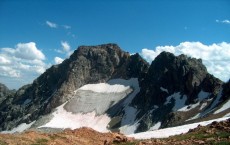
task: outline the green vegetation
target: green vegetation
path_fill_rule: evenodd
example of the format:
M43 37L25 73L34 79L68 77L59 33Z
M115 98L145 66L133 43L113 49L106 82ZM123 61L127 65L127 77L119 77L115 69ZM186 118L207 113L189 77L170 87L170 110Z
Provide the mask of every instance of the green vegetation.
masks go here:
M218 142L212 144L214 145L230 145L230 142L226 141L222 141Z
M7 143L1 140L0 141L0 145L7 145Z
M30 145L47 145L48 140L43 138L38 138L40 139L36 139L36 143Z

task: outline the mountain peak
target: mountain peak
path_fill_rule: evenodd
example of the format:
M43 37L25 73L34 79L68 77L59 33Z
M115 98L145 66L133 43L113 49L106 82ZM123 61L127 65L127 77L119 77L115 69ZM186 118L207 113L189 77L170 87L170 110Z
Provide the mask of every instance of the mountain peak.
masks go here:
M227 101L229 97L229 83L222 86L222 82L218 79L208 73L205 67L200 59L191 58L184 55L175 56L174 54L167 52L161 52L150 65L138 54L131 55L124 51L116 44L109 43L95 46L81 46L67 59L60 64L50 68L33 82L33 84L25 86L18 90L13 97L7 98L0 105L0 130L10 129L22 123L32 124L36 119L36 122L33 127L76 128L85 125L89 127L94 127L100 130L119 130L124 133L132 133L141 131L145 131L151 128L156 129L182 124L187 120L192 119L198 114L200 118L213 110L218 109L217 113L227 109L221 107L221 102ZM81 117L86 117L90 124L82 121ZM67 125L61 126L63 121L72 122ZM71 117L63 117L67 114L71 114ZM44 124L44 120L49 122ZM102 128L97 128L97 124ZM48 114L53 111L54 114ZM102 119L97 120L98 117Z
M115 79L117 78L122 79L139 78L142 74L147 72L149 66L147 62L138 55L132 56L127 52L123 51L117 44L110 43L106 44L92 46L82 46L78 47L72 55L67 59L60 64L52 67L48 69L40 76L35 80L32 85L28 86L25 90L23 88L23 93L16 93L20 95L18 95L12 100L12 104L8 106L3 106L9 110L14 110L4 114L3 118L6 118L0 122L0 129L2 128L6 129L14 126L7 125L12 124L17 125L21 122L30 122L36 119L41 115L46 114L50 112L56 107L60 105L68 100L74 95L74 91L86 84L93 84L97 83L106 82L111 79ZM7 120L7 116L12 116L12 114L17 114L11 119ZM23 114L32 114L28 117L23 117ZM22 105L27 104L29 105ZM19 108L21 109L14 109Z

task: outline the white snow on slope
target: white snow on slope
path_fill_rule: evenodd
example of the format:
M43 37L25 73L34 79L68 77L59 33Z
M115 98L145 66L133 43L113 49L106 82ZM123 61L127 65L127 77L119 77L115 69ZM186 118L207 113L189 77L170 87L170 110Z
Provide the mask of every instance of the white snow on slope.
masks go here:
M161 91L168 93L169 93L168 90L162 87L160 87Z
M178 110L178 111L182 111L185 112L193 109L197 107L198 105L199 107L200 102L197 102L199 103L188 105L187 105Z
M194 116L186 120L186 121L195 120L193 119L198 119L199 118L201 114L199 113Z
M103 93L107 93L122 92L130 88L130 86L128 86L117 84L113 84L113 85L106 83L101 83L97 84L89 84L85 85L79 89L82 90L89 90L94 92Z
M150 131L139 133L128 135L128 137L134 137L136 139L142 139L159 138L166 138L170 136L177 135L184 133L186 133L190 130L188 129L193 129L197 127L199 125L205 126L213 122L214 121L222 121L227 119L230 118L230 117L225 117L217 119L196 123L185 125L180 126L176 127L167 128L153 131Z
M151 131L159 129L161 125L161 122L157 122L154 126L150 127L149 131L150 130Z
M204 116L212 111L213 111L213 110L219 102L220 99L222 95L223 88L221 87L217 96L213 102L212 103L210 107L203 112L202 112L200 116Z
M228 100L222 107L214 112L214 114L216 114L226 110L230 108L230 100Z
M45 125L39 127L39 128L43 127L60 128L69 128L74 129L82 127L90 127L98 131L103 132L108 132L107 126L112 119L105 113L108 109L121 100L125 98L124 102L123 102L122 106L125 106L124 110L127 115L122 118L121 125L126 126L124 125L131 124L131 125L125 127L124 131L121 133L134 133L138 125L134 121L136 117L136 109L130 106L128 106L131 101L140 90L137 78L133 78L128 80L118 79L111 80L106 83L94 84L86 85L82 87L75 91L75 96L64 104L58 107L56 111L51 115L55 116Z
M200 110L204 109L207 105L207 102L203 103L202 104L199 110Z
M190 111L190 110L195 108L200 105L200 102L207 98L209 98L207 97L211 94L207 92L205 92L202 90L201 90L198 95L198 99L197 97L198 101L198 102L194 104L187 105L177 111L184 111L182 112Z
M225 113L224 117L230 117L230 113L226 114Z
M178 92L171 95L172 96L167 97L167 100L164 104L166 105L171 102L172 98L173 99L175 100L175 104L172 110L175 111L176 111L184 107L185 105L185 101L187 100L187 96L185 95L181 96L180 93L181 92Z
M211 94L209 92L205 92L202 90L201 90L198 95L198 100L201 101L207 98L209 98L207 97Z
M106 128L108 123L110 122L110 117L106 116L108 115L104 115L96 116L96 115L95 111L88 113L85 114L81 113L74 114L65 110L64 107L65 104L62 105L57 108L57 110L51 115L55 115L54 116L51 121L44 125L39 127L40 128L44 127L57 128L67 128L74 129L82 127L89 127L101 132L108 132L107 128Z
M25 130L29 129L35 122L35 121L32 122L28 124L24 123L23 123L19 125L15 128L11 129L13 130L7 131L2 131L1 133L7 134L11 134L14 133L19 132L19 133L24 131Z
M130 83L132 84L133 92L128 96L124 102L123 106L125 106L123 110L124 110L125 114L122 118L121 123L120 132L122 132L124 134L130 134L134 133L137 128L139 125L138 121L135 121L137 113L138 113L136 108L135 108L131 106L130 105L130 104L134 98L140 90L140 89L139 85L138 80L137 78L132 78L134 79L130 79Z

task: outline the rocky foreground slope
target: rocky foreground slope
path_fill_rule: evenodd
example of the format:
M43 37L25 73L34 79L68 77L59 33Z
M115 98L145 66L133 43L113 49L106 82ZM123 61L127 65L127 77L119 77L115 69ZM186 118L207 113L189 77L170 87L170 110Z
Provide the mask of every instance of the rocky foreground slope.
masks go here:
M81 46L67 59L59 65L55 65L48 69L31 84L21 88L11 97L5 97L0 105L0 130L9 130L21 124L31 124L33 129L52 128L69 128L73 129L85 126L89 127L93 126L97 131L110 131L108 130L117 131L127 134L179 125L198 121L202 119L208 119L221 117L227 115L230 111L230 105L229 83L224 83L208 73L201 60L190 58L184 55L176 56L167 52L162 52L150 65L138 54L132 55L120 49L118 45L114 44L105 44L96 46ZM82 118L89 121L84 121Z
M207 144L230 144L230 119L220 122L213 122L207 126L198 126L197 128L189 130L188 133L175 136L172 136L168 138L162 139L135 140L134 138L130 138L118 133L101 133L96 131L89 128L82 128L74 130L65 130L60 133L45 133L32 131L28 131L20 134L0 134L0 144L3 145L16 145L14 144L23 145L39 144L46 145L61 145L65 144L72 145L78 144L85 145L110 145L114 144L129 145L166 145L164 144L177 145L181 144L185 145L198 144L202 145Z

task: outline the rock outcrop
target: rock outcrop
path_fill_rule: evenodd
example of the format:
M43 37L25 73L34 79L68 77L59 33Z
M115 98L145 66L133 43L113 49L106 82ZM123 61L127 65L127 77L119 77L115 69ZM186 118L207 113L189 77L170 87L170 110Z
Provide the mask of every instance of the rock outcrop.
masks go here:
M175 108L177 101L184 100L184 106L194 104L198 102L199 100L198 96L201 91L209 93L208 99L215 98L220 90L222 83L223 82L208 73L205 66L202 64L202 60L188 57L184 55L176 56L168 52L163 52L159 55L158 55L152 63L144 79L140 83L141 88L140 92L133 101L133 106L137 106L140 111L137 117L139 118L143 118L139 126L138 131L143 131L147 130L157 122L161 122L161 126L164 127L172 126L181 124L188 118L180 114ZM169 100L168 104L166 104L167 100L172 94L174 100ZM174 97L177 92L177 100ZM152 110L147 116L146 112L150 112L149 111Z
M5 100L6 99L8 98L6 97L10 97L14 95L15 91L16 90L9 90L4 84L0 83L0 105L1 103L1 102Z

